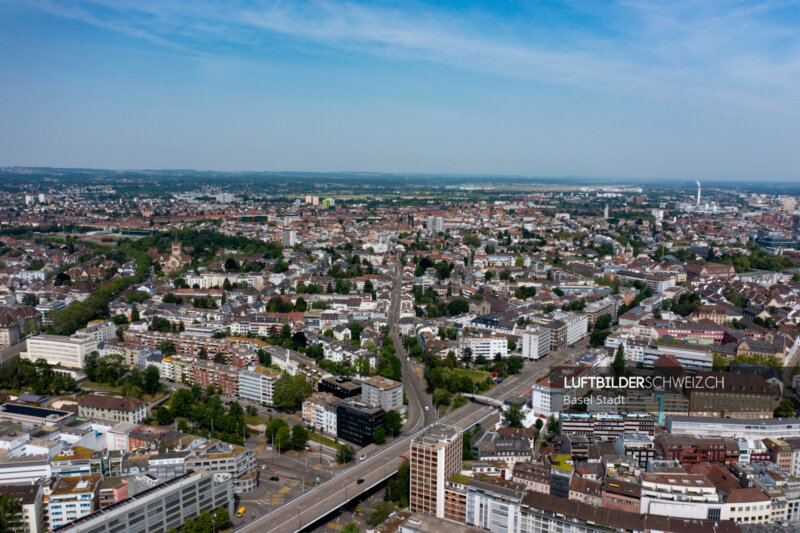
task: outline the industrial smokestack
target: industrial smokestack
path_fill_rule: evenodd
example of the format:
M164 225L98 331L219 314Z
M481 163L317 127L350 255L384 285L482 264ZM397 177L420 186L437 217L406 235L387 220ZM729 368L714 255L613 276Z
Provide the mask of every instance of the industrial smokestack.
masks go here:
M696 206L700 207L701 195L701 184L699 180L696 182L698 188L697 191L697 195Z

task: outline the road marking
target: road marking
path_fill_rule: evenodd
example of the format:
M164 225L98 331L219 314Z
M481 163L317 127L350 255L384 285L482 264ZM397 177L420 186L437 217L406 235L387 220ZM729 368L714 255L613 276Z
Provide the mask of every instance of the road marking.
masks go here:
M275 509L276 514L268 513L258 518L255 522L242 527L240 531L250 531L264 523L271 523L282 519L281 523L273 524L274 530L279 531L287 524L299 518L300 523L309 512L317 513L316 508L321 507L326 508L329 501L338 499L343 492L347 494L351 482L355 481L357 464L356 468L343 471L341 481L348 481L343 487L319 494L313 490L296 499L297 506L290 509ZM448 421L452 414L442 419L441 422L456 425L462 424L468 421L482 421L496 412L494 408L485 406L471 411L467 410L460 417L457 424L453 421ZM389 458L400 450L400 446L405 447L409 445L408 437L387 448L380 455L384 456L394 468L394 463L399 463L399 457ZM504 388L503 397L513 395L519 386L511 388ZM302 504L308 500L310 507L302 508ZM371 473L367 473L364 477L369 479ZM283 517L284 512L291 515ZM335 477L328 481L334 481ZM259 531L264 529L254 530Z
M329 522L326 526L326 527L335 531L340 531L343 529L343 525L335 522Z
M284 487L278 490L279 495L280 494L284 494L288 493L291 489L290 487Z
M316 470L320 470L322 467L322 465L320 464L315 464L312 468Z

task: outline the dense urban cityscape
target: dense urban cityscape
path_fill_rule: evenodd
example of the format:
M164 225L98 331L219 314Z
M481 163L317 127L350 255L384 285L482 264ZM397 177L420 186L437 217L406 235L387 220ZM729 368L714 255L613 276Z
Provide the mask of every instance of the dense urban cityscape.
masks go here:
M438 182L401 176L309 178L147 174L5 168L0 206L0 493L3 531L37 532L393 531L766 531L800 522L800 374L800 224L796 192L766 193L730 185L583 184L442 178Z
M0 533L800 533L800 0L510 0L0 0Z

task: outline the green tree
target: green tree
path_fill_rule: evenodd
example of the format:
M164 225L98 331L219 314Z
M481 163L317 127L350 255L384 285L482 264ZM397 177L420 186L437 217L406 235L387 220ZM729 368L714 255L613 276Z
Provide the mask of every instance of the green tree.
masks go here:
M385 443L386 439L386 431L383 427L379 427L381 428L376 429L373 435L373 439L374 443L379 445Z
M453 316L463 314L469 312L469 304L466 300L462 299L452 299L447 305L447 311L449 315Z
M279 451L284 451L290 449L292 446L292 436L290 430L288 426L281 427L277 432L275 436L275 445Z
M176 354L176 348L172 340L165 340L159 343L158 348L161 352L163 356L171 356Z
M160 386L160 376L158 368L153 365L148 365L143 374L143 391L148 394L153 394L159 390Z
M84 357L84 365L83 369L89 381L96 381L97 377L98 370L99 364L99 353L96 351L92 351Z
M162 405L158 405L153 411L153 413L156 419L158 424L163 426L171 424L173 422L173 418L171 413L169 409Z
M363 330L363 325L358 322L351 322L347 326L351 333L351 339L356 341L360 341L360 335Z
M386 431L395 436L400 433L402 426L402 419L401 414L394 410L390 410L385 413L384 418L384 426L386 429Z
M449 407L451 399L451 394L446 390L437 390L432 397L432 401L436 406L441 407Z
M399 467L397 473L388 480L384 494L384 499L395 503L398 507L403 508L408 507L410 483L410 465L406 459ZM468 447L468 437L466 441Z
M214 526L214 521L212 516L210 512L206 510L202 512L198 518L197 527L198 533L212 533Z
M355 457L355 451L353 447L349 445L340 445L337 451L336 459L339 464L345 464L353 461Z
M172 414L176 417L187 418L191 415L195 401L195 398L191 391L187 389L178 389L173 395L171 399L170 407Z
M266 426L265 435L267 439L274 443L276 434L281 428L286 427L288 428L288 423L281 418L271 418L268 422Z
M264 366L268 366L271 365L271 354L267 351L262 348L257 349L257 354L259 359L259 363Z
M285 410L297 410L302 404L313 392L310 384L303 374L299 374L292 376L285 372L278 378L275 384L273 396L273 403L278 409Z
M221 530L225 528L229 525L230 521L230 516L227 510L224 506L220 505L215 512L214 521L217 530Z
M14 531L13 526L17 526L21 519L22 507L19 499L11 498L0 494L0 531Z
M594 325L594 330L602 330L606 329L610 326L612 319L611 315L606 314L599 317L596 321Z
M743 308L746 307L746 303L744 299L740 296L736 290L730 289L724 296L729 302L739 308Z
M594 329L590 334L590 346L597 348L603 346L607 337L611 334L611 330L600 330Z
M186 521L183 527L182 533L198 533L198 529L196 523L194 519L190 517Z
M511 403L508 408L503 415L508 424L512 428L523 428L522 424L524 415L523 414L521 405L518 403Z
M462 238L462 243L468 246L476 248L480 246L481 242L480 236L472 235L468 235Z
M308 432L301 424L297 424L292 427L291 434L291 444L293 448L298 449L302 449L306 447L308 440Z
M548 419L548 432L550 433L554 433L559 430L558 429L558 422L552 414L551 414Z
M504 361L508 373L513 375L519 373L522 369L524 365L523 359L519 356L509 356Z
M367 525L374 527L384 522L396 508L394 504L386 501L378 501L373 507L369 517L367 520Z
M774 418L791 418L795 417L796 413L795 409L794 404L791 399L783 399L778 406L774 411Z
M619 344L618 346L612 366L613 371L616 376L620 376L624 373L625 367L624 349L623 344Z
M360 528L357 522L351 522L344 526L345 527L341 530L342 532L343 533L360 533Z

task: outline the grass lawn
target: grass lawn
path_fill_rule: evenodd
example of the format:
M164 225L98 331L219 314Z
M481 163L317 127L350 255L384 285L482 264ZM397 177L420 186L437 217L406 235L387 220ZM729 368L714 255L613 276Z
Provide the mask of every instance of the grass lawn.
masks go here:
M155 402L160 400L166 396L169 392L161 390L163 391L159 391L152 395L146 394L143 395L143 400L149 403Z
M122 387L120 386L115 386L102 383L94 382L90 381L86 381L79 384L80 388L84 388L103 389L113 391L120 392Z
M467 376L471 378L474 383L485 381L487 378L491 377L491 373L486 371L471 369L453 368L452 372L459 376Z
M269 419L256 415L257 416L252 416L246 413L245 412L244 417L245 423L249 425L256 426L268 423Z
M330 446L335 448L339 445L332 439L314 432L308 431L308 439L317 442L324 445Z
M86 381L79 384L81 387L96 388L114 390L119 390L122 388L117 386L111 385L104 383L95 382L91 381Z

